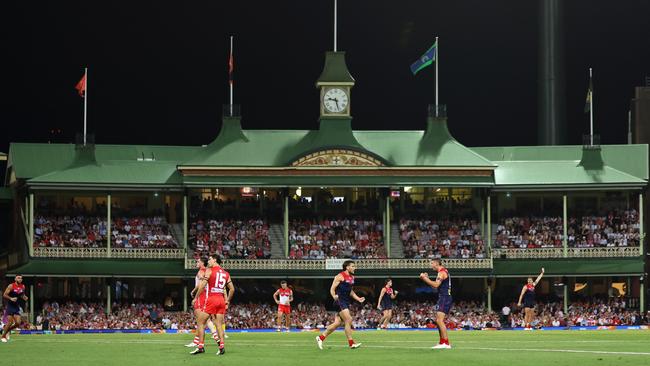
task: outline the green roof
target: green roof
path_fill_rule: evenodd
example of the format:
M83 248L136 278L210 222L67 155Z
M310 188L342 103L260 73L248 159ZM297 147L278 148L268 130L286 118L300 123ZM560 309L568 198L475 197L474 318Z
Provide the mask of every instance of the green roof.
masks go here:
M25 179L29 185L50 186L153 187L212 186L225 185L276 186L299 185L373 186L428 185L494 187L498 189L542 189L615 187L638 188L648 184L648 145L606 145L596 149L585 149L581 146L477 147L468 149L450 135L445 118L428 118L425 131L352 131L352 118L321 118L319 130L242 130L239 117L226 117L217 138L207 146L91 145L83 147L67 144L11 143L8 165L16 179ZM356 175L326 175L304 171L299 175L266 173L262 176L242 170L229 176L183 176L179 169L224 168L291 168L293 162L312 153L332 148L341 148L364 153L383 163L384 167L373 168ZM433 169L430 173L416 176L400 173L399 169ZM454 170L465 172L489 171L487 174L446 174ZM373 173L373 169L398 169L389 173Z
M639 187L647 185L648 175L648 145L606 145L596 149L588 148L581 146L569 145L571 146L537 146L515 147L480 147L471 149L492 161L499 166L495 171L495 186L503 188L510 188L515 187L524 188L560 186L565 187L587 186L591 187L616 186L623 187L630 186ZM633 155L636 159L629 159Z

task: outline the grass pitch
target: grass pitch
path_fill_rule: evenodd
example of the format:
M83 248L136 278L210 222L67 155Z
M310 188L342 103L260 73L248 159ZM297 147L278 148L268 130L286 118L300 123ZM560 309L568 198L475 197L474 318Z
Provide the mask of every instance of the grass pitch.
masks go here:
M183 345L192 340L193 334L122 334L46 335L14 335L9 343L0 343L0 364L4 366L33 365L118 365L122 366L191 365L289 365L328 365L341 366L351 364L372 366L387 365L509 365L572 365L650 365L650 330L613 331L496 331L450 332L451 350L430 350L438 338L437 332L425 331L368 331L355 333L355 341L364 343L360 349L349 350L343 333L338 331L326 340L324 350L319 350L315 342L316 332L288 333L231 333L226 343L226 356L215 356L217 348L211 338L206 339L206 354L191 356Z

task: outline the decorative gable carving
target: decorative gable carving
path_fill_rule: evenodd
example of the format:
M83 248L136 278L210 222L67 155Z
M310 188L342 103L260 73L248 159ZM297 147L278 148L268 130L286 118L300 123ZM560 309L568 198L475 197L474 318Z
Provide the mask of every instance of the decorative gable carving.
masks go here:
M374 167L380 167L385 165L381 161L369 155L357 151L341 149L329 149L312 153L300 158L292 163L291 166L298 167Z

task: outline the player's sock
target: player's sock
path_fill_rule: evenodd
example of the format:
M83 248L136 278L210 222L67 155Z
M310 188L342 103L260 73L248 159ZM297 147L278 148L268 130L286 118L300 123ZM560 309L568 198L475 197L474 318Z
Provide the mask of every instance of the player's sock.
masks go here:
M218 344L219 340L219 336L218 333L214 332L216 333L212 333L212 337Z
M322 333L321 335L319 335L320 340L323 341L326 339L326 335L325 337Z
M225 347L225 344L223 340L220 340L219 343L219 348L222 349Z
M197 345L199 344L199 338L200 337L196 336L193 341L194 344Z
M348 339L349 346L351 346L355 343L353 339Z
M204 343L202 342L200 342L197 344L198 348L203 349L204 347Z

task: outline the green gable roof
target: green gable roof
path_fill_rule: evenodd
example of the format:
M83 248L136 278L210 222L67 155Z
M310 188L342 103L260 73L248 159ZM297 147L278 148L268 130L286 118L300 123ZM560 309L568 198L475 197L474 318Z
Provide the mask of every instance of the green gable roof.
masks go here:
M597 149L584 149L583 146L569 145L562 146L489 147L479 147L471 149L492 161L499 166L495 171L495 185L500 188L536 188L557 186L568 187L591 187L595 188L608 186L629 187L642 187L648 184L648 145L605 145Z

